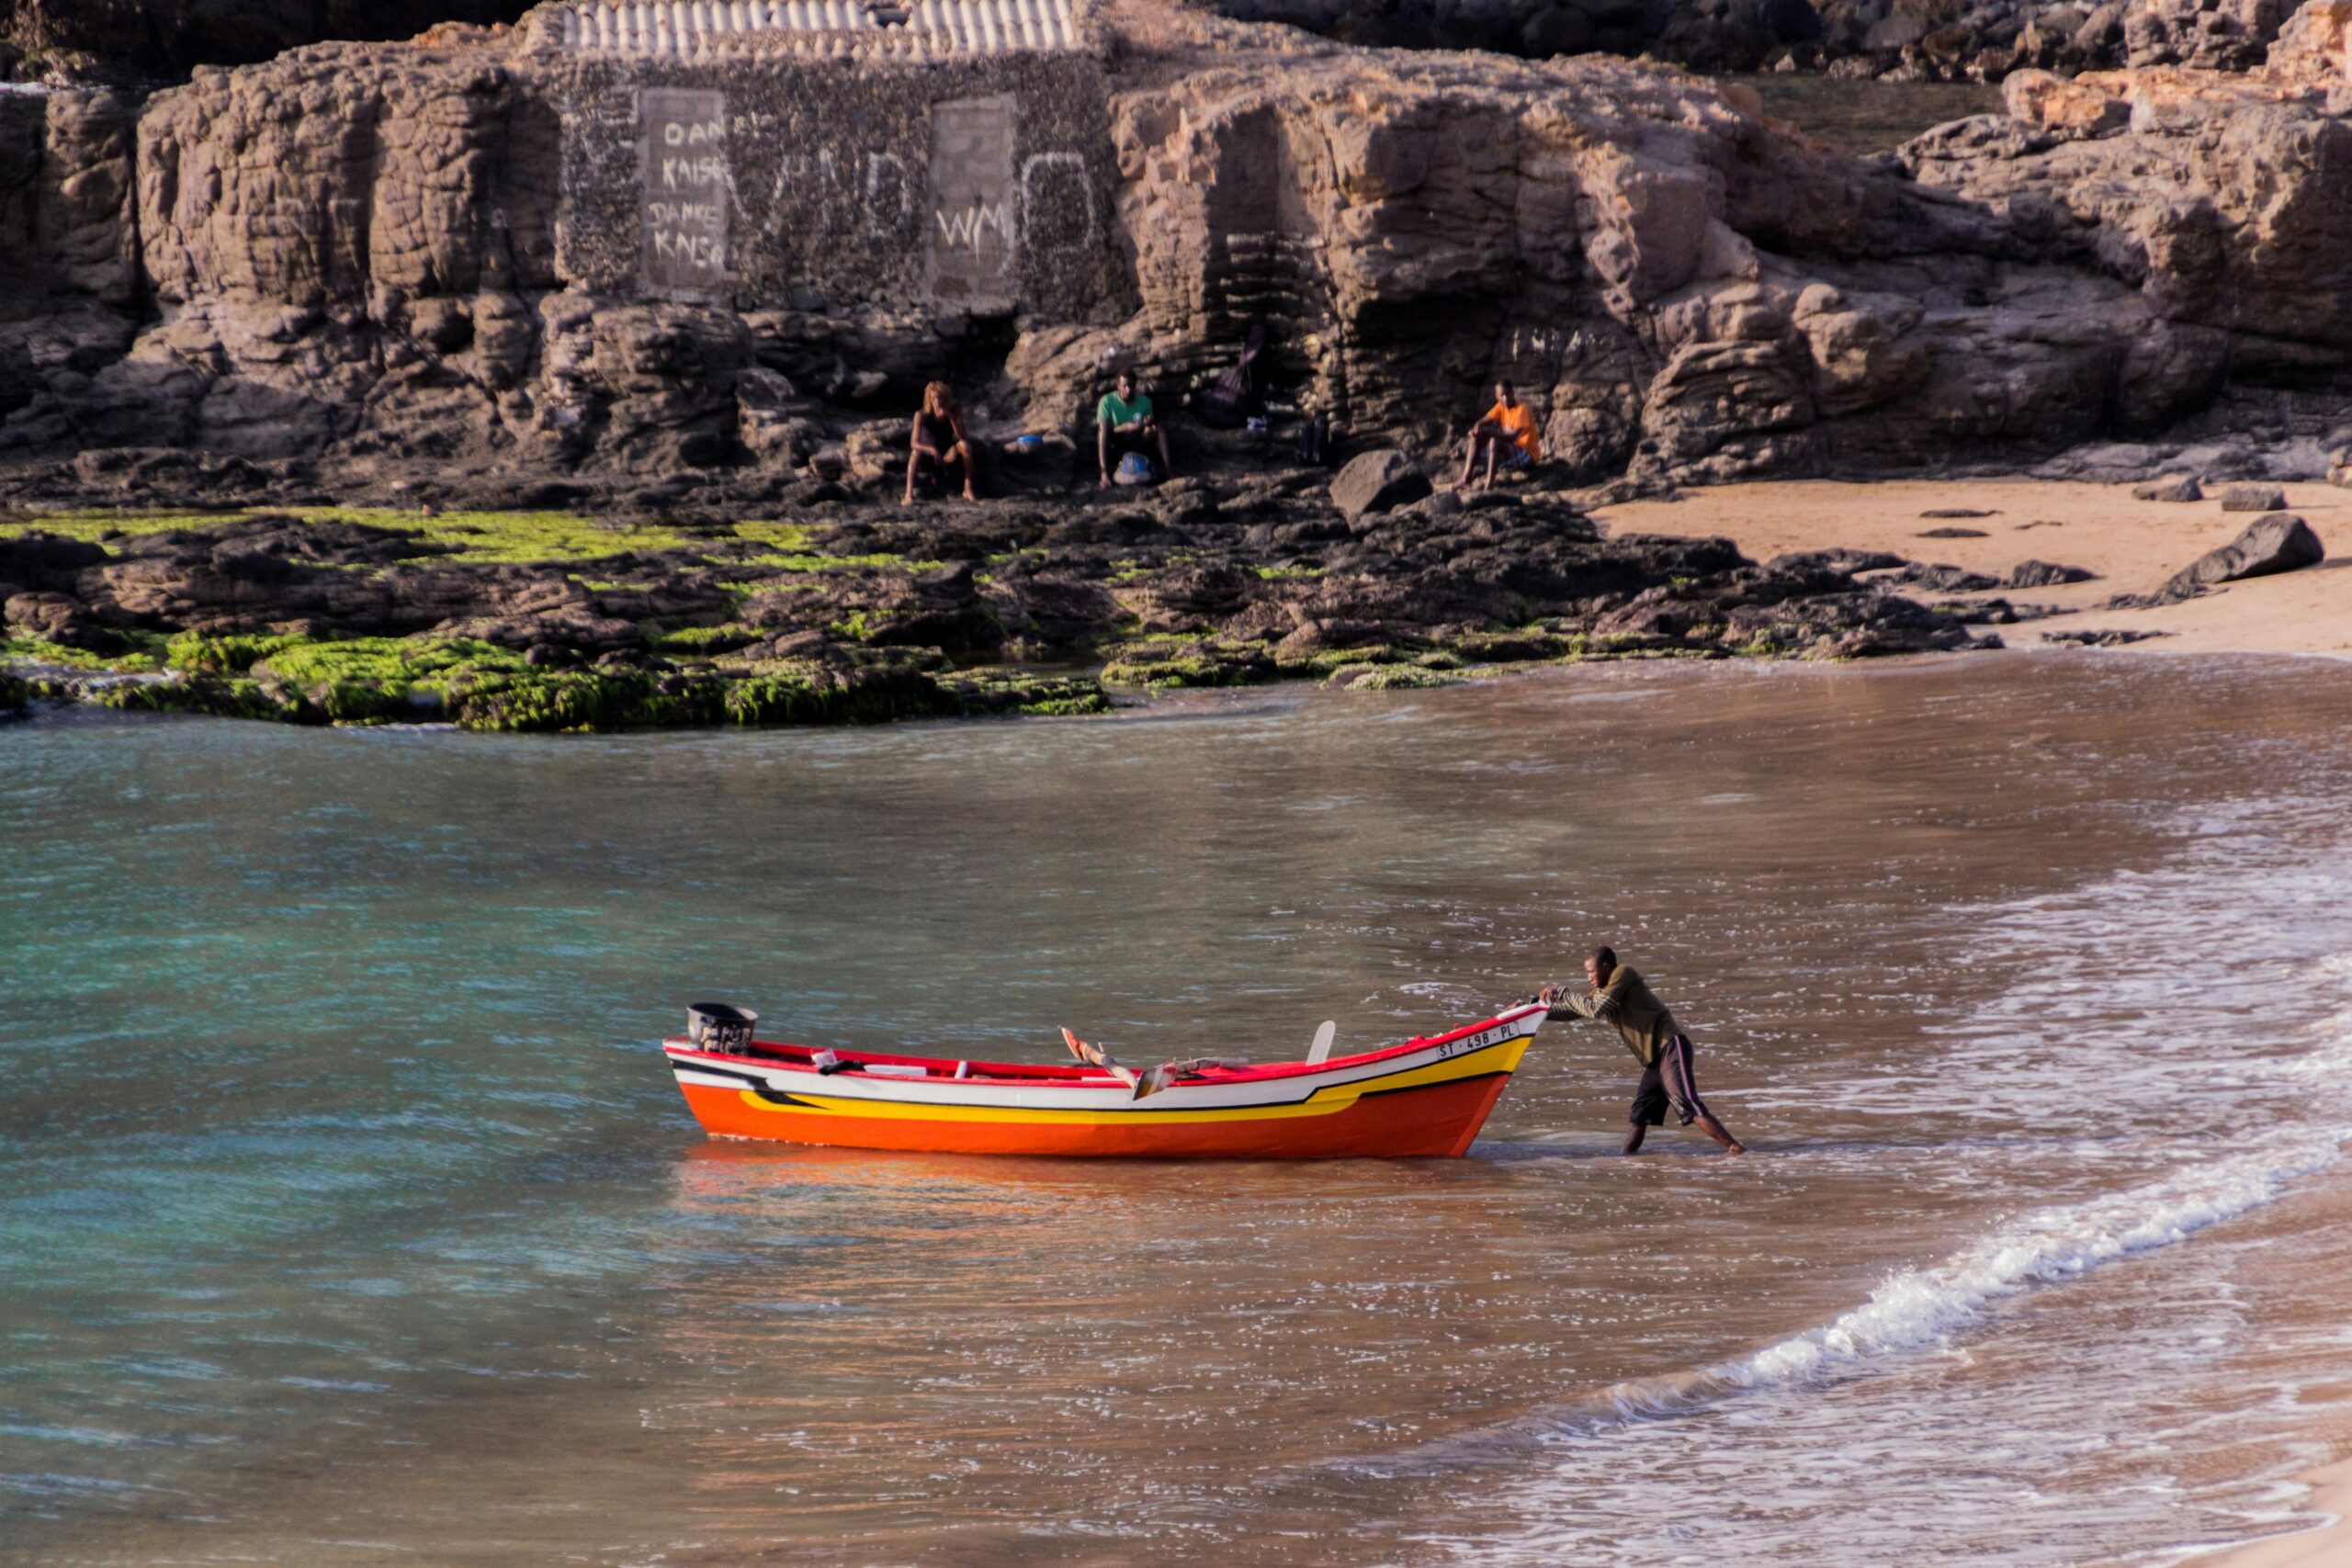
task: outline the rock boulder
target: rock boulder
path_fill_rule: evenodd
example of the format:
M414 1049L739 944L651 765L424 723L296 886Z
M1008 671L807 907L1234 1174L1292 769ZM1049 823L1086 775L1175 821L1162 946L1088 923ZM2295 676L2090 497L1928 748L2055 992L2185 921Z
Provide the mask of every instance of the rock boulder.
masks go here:
M2274 512L2283 510L2287 503L2283 488L2274 485L2243 483L2227 486L2220 497L2221 509L2225 512Z
M2136 500L2167 502L2192 502L2204 500L2204 491L2197 478L2188 473L2163 477L2136 486L2132 492Z
M2097 574L2086 569L2035 560L2027 560L2011 569L2005 584L2010 589L2032 589L2093 581Z
M2302 518L2289 514L2267 516L2253 524L2229 544L2208 553L2167 581L2155 597L2162 604L2192 598L2222 582L2278 573L2318 564L2324 559L2324 547Z
M14 593L0 608L0 615L8 629L67 648L96 653L114 653L124 646L119 634L99 623L81 602L67 594L46 591Z
M1342 468L1329 487L1332 500L1351 524L1369 514L1385 513L1431 495L1433 487L1426 469L1405 453L1390 447L1358 455Z

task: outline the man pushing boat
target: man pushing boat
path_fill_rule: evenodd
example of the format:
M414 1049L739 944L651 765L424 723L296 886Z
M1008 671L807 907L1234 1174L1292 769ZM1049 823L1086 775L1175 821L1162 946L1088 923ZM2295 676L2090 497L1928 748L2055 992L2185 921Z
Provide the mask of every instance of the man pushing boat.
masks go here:
M1632 1129L1623 1151L1628 1156L1639 1153L1649 1126L1662 1125L1670 1104L1682 1126L1695 1122L1730 1155L1747 1152L1706 1107L1697 1089L1690 1041L1635 970L1619 964L1611 947L1594 947L1584 966L1589 987L1579 993L1559 986L1547 986L1537 995L1553 1020L1590 1019L1611 1023L1644 1069L1630 1111Z

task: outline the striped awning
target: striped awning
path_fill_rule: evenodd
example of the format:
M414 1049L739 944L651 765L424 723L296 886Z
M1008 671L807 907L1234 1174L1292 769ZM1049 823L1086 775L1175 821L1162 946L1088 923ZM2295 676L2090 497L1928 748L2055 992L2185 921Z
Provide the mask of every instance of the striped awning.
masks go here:
M1080 47L1080 12L1083 0L585 0L545 8L533 18L542 37L566 50L633 56L680 57L770 51L815 56L876 56L926 59L1028 51L1064 51Z

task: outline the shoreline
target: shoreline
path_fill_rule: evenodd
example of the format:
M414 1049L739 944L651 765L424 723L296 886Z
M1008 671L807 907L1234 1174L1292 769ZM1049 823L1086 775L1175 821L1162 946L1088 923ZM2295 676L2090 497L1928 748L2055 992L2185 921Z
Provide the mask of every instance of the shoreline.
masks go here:
M2334 1516L2331 1519L2284 1534L2273 1535L2245 1542L2199 1551L2182 1561L2180 1568L2324 1568L2352 1560L2352 1459L2340 1459L2301 1473L2296 1480L2312 1490L2301 1507Z

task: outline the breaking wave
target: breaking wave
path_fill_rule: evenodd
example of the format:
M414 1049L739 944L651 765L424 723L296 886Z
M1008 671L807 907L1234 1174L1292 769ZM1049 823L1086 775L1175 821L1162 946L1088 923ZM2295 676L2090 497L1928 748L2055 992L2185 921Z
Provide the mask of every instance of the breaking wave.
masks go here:
M1899 1272L1875 1290L1866 1303L1825 1325L1778 1342L1744 1359L1708 1370L1700 1378L1730 1390L1827 1376L1849 1362L1934 1346L1979 1319L1988 1303L2040 1283L2069 1280L2115 1260L2181 1241L2197 1232L2271 1202L2290 1183L2336 1161L2352 1127L2340 1127L2292 1145L2209 1162L2103 1199L2033 1211L1934 1267Z

